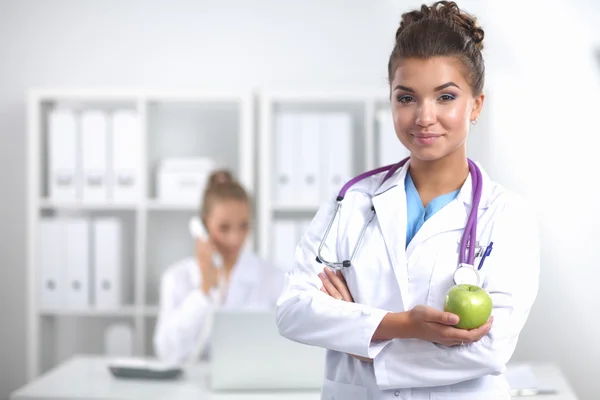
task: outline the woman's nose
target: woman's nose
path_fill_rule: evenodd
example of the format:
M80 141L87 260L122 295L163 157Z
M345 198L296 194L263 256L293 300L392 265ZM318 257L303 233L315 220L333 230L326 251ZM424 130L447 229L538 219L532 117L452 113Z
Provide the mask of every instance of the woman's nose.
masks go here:
M426 127L432 125L436 122L436 113L435 106L429 102L424 102L419 105L417 110L417 114L415 123L422 127Z

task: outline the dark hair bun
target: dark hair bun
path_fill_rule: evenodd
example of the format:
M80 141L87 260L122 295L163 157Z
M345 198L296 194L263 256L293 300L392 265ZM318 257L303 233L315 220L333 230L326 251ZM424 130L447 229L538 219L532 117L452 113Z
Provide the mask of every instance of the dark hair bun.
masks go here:
M249 201L249 197L242 185L234 178L232 173L225 169L219 169L213 171L209 177L204 193L200 212L203 219L210 213L215 204L224 200L233 199L247 202Z
M409 12L402 15L402 19L399 27L396 33L396 40L398 40L403 31L409 26L416 22L426 19L431 20L443 21L450 24L459 30L476 45L479 50L483 50L484 30L478 24L476 18L461 10L455 2L451 1L439 1L430 6L422 5L420 9Z
M234 181L232 174L227 170L216 170L211 173L211 174L209 178L208 185L210 187L218 185L225 184L233 183Z

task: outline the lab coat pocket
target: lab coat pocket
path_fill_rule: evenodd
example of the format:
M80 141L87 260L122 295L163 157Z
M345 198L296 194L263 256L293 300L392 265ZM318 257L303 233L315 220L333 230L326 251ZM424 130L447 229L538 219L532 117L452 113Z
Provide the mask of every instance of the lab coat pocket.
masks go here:
M465 392L435 392L430 394L430 400L495 400L510 400L510 395L496 391L489 391Z
M326 379L324 381L321 396L321 400L368 400L368 392L366 387L357 386L349 384L337 382Z
M458 255L453 252L453 248L446 246L440 246L435 261L429 284L429 291L426 304L431 307L442 310L446 293L454 284L453 276L458 264Z

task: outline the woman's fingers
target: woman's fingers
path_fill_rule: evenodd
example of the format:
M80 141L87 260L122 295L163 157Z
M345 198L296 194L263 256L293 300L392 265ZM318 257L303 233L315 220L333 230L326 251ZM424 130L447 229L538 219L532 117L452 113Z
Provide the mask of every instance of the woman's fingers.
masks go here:
M478 328L470 330L460 329L452 327L447 326L443 326L441 333L447 346L449 342L453 345L461 345L478 342L480 340L491 330L493 320L493 316L487 323Z
M337 289L334 285L329 279L324 272L323 272L319 274L319 278L320 278L323 284L323 286L320 290L326 293L330 296L336 299L340 300L344 299L342 295Z
M489 321L481 327L467 331L468 337L469 342L476 342L478 341L486 335L488 334L488 333L491 329L493 321L493 317L491 317Z
M332 271L325 267L324 272L319 273L319 277L323 284L321 291L325 292L335 299L353 302L353 299L348 289L344 279L336 274Z
M368 358L355 355L351 354L349 355L361 361L373 364L373 359Z
M334 272L328 268L323 269L329 279L334 285L338 291L342 296L343 300L350 302L354 301L343 276L340 271Z

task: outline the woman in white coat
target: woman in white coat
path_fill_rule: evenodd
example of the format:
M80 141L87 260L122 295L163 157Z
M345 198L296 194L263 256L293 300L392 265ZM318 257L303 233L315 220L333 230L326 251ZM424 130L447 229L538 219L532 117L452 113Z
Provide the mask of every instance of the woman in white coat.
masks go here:
M197 355L207 355L208 347L202 348L202 342L210 337L210 315L216 308L255 309L274 309L283 286L284 272L262 259L244 247L250 227L250 210L249 197L241 185L226 171L216 171L211 176L203 197L201 216L207 237L197 239L195 257L183 260L169 267L164 273L161 280L159 313L154 338L155 354L162 360L179 363L189 361Z
M295 265L286 277L286 284L277 308L277 324L282 335L295 341L328 349L322 399L357 400L398 399L422 400L437 399L476 400L510 399L509 387L502 373L511 357L538 291L539 249L535 213L522 198L497 184L476 164L469 162L466 153L466 140L470 124L476 123L483 106L484 65L481 52L484 33L475 20L451 2L440 2L403 14L388 65L391 107L397 137L410 152L410 159L401 167L376 173L354 182L346 192L330 230L329 225L336 214L338 202L334 198L321 207L297 248ZM493 241L493 249L479 271L479 283L489 294L493 302L492 318L480 328L469 330L455 328L459 316L443 311L445 294L455 284L454 275L459 263L460 241L473 208L476 213L476 247L471 265L479 266L482 251ZM325 265L349 259L340 272L334 273ZM476 182L482 183L479 205L474 200Z

